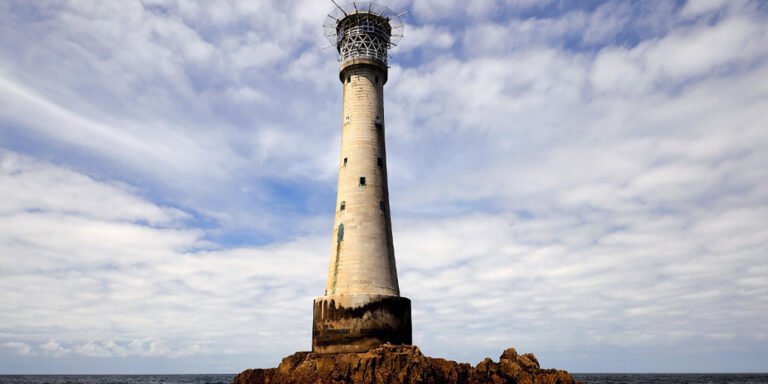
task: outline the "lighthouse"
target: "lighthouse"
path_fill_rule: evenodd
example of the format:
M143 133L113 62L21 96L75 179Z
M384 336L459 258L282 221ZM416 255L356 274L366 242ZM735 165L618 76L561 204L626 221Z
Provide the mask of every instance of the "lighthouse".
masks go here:
M324 295L314 299L312 352L319 353L363 352L382 344L412 344L411 301L400 295L393 243L387 177L384 102L383 90L388 78L388 50L402 38L403 25L400 16L386 7L371 2L354 2L346 6L340 6L334 2L336 8L327 17L324 26L326 36L339 52L339 77L343 90L341 152L338 165L338 184L329 268Z

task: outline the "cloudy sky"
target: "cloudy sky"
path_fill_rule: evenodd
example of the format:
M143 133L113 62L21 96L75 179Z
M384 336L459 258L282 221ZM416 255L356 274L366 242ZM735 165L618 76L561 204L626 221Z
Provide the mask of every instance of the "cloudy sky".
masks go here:
M543 365L579 372L632 371L768 371L768 4L756 1L627 1L393 0L385 4L406 14L405 40L393 50L386 94L387 143L394 236L402 294L413 299L414 340L425 354L474 363L510 347L536 354ZM336 53L321 36L324 17L333 7L330 1L202 0L1 0L0 5L0 373L52 373L237 372L245 368L275 366L284 355L310 348L312 298L322 295L330 252L341 122L341 94Z

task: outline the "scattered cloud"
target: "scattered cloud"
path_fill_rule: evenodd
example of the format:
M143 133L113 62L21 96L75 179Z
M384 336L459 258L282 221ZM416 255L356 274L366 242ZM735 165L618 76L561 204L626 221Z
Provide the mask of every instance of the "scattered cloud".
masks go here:
M20 356L34 356L36 355L28 344L20 342L10 341L12 342L7 342L3 343L3 347L13 350Z
M446 50L451 48L455 42L455 38L451 32L445 29L439 29L431 25L423 26L417 26L405 25L404 27L408 32L408 39L404 39L396 48L399 54L407 53L419 48L423 49L433 47L442 50Z
M311 285L323 286L318 272L325 269L325 258L317 258L316 250L326 243L313 238L259 248L220 249L203 239L201 230L183 228L190 216L177 209L155 205L122 186L94 180L77 172L6 151L2 156L2 185L10 187L0 217L0 245L3 299L0 332L11 335L22 329L36 347L13 341L3 345L23 355L41 355L59 358L74 355L97 357L153 356L176 357L222 350L228 353L246 353L256 346L280 346L281 354L300 347L308 331L307 323L311 304ZM284 324L291 324L292 331L283 333L283 342L259 339L259 333L271 329L276 334ZM288 321L275 314L293 307L305 315ZM261 331L251 332L254 320L265 326ZM196 335L190 342L185 338L192 334ZM304 283L293 284L297 278Z
M63 346L55 340L51 339L44 343L39 345L39 349L44 353L50 355L54 357L61 357L65 356L71 352L71 350Z
M705 13L715 11L723 8L728 2L720 0L704 0L702 1L692 1L686 2L684 7L681 12L682 15L691 17L698 16Z

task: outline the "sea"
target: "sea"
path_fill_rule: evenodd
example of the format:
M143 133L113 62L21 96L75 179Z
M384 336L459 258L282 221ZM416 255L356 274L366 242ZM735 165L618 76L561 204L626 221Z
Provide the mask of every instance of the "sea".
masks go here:
M590 384L662 384L670 383L671 384L768 384L768 373L752 374L638 374L626 373L622 374L610 373L573 373L574 378L578 381Z
M196 374L194 375L0 375L0 384L230 384L235 374ZM589 384L768 384L768 374L627 374L605 373L578 373L573 375L577 381Z
M179 375L0 375L0 384L231 384L235 374L199 374L187 375L181 374Z

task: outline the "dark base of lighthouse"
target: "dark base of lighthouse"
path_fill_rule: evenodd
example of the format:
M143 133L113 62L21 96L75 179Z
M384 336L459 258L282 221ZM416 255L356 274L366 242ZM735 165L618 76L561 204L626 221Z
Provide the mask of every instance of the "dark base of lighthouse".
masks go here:
M412 341L411 306L410 300L404 297L372 294L342 294L320 297L314 300L312 353L336 353L365 352L384 343L411 345Z

